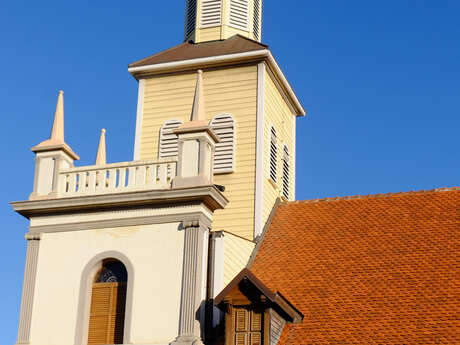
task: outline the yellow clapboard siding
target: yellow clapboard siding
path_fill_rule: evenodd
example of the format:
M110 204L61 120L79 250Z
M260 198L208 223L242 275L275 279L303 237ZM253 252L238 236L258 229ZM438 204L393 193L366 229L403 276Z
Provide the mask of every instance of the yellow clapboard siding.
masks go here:
M282 190L282 166L283 144L287 145L291 157L290 162L290 195L289 200L293 200L295 195L295 167L294 154L295 142L294 131L296 118L290 109L272 78L270 73L266 72L265 79L265 120L264 131L265 135L264 142L264 186L263 209L263 224L267 221L276 199L281 196ZM276 180L277 190L269 181L270 155L270 137L271 133L270 128L272 124L277 132L277 182Z
M253 242L246 240L240 238L231 234L224 232L224 281L223 286L225 286L245 267L250 256L255 246Z
M235 173L216 175L214 182L226 186L225 196L230 200L225 210L215 212L212 228L225 230L253 240L254 214L255 174L257 88L257 66L253 66L225 67L204 72L203 76L205 109L208 121L220 113L230 113L235 119ZM143 117L141 134L140 159L154 159L158 157L159 131L164 122L170 119L177 119L185 122L190 119L196 81L196 73L188 73L158 76L147 79L145 83Z

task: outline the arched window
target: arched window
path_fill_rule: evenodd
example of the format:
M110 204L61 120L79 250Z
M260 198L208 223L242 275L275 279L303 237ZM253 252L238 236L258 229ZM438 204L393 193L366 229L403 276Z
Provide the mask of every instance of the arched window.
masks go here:
M276 183L277 181L277 134L276 129L272 126L271 125L270 132L270 156L269 175L271 180Z
M92 286L91 302L88 339L88 345L103 344L123 344L126 299L127 279L128 277L126 268L120 261L113 259L106 259L103 263L101 267L95 276Z
M288 145L283 145L283 157L282 161L283 165L282 170L283 168L282 183L282 192L283 196L287 199L289 199L290 189L290 161L289 150L287 146Z
M221 140L216 145L214 160L214 174L234 172L235 133L235 123L233 117L229 114L219 114L213 118L210 124L211 127Z
M163 125L160 130L159 149L159 157L162 158L177 157L178 153L178 139L177 135L173 133L173 130L179 127L183 122L180 120L174 119L166 121Z

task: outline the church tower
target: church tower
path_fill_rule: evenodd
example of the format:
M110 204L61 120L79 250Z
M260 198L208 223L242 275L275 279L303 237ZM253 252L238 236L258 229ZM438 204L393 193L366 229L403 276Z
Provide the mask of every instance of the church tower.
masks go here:
M222 321L219 312L209 304L247 263L276 203L280 200L295 200L296 117L305 116L305 111L266 44L261 44L262 0L188 0L186 7L185 41L179 45L130 64L128 70L139 83L134 156L130 162L107 163L106 131L102 130L94 166L74 166L78 158L64 139L64 94L59 93L52 133L49 139L32 148L36 156L34 186L28 200L12 203L14 210L31 221L26 235L27 252L17 345L168 344L199 345L206 341L208 330Z
M214 230L224 230L252 241L260 235L277 198L288 200L295 200L295 139L296 117L305 115L305 111L267 45L260 43L262 2L257 0L192 0L187 2L186 27L186 41L179 45L128 65L129 71L139 82L138 110L134 159L144 160L177 156L177 139L172 131L186 120L187 112L193 102L194 80L197 69L203 70L203 89L206 119L223 140L217 144L214 165L215 183L225 187L224 195L230 200L225 210L216 212L213 225ZM245 30L235 28L233 24L237 14L244 17Z

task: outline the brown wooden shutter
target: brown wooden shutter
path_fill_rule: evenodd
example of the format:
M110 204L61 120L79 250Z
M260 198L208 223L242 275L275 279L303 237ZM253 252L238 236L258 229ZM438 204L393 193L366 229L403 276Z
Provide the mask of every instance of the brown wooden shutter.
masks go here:
M235 345L263 345L263 312L264 311L249 307L235 307L233 313L234 319L234 323Z
M93 283L91 304L89 328L88 345L105 344L123 344L123 335L125 311L126 293L126 283Z

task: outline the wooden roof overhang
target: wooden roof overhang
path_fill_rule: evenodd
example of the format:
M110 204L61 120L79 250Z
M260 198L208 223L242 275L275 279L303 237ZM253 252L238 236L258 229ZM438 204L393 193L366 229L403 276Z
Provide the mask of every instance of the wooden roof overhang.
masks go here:
M294 323L301 323L304 317L302 313L298 310L279 292L274 293L249 270L245 268L234 278L214 300L214 304L220 309L224 310L226 304L231 304L231 294L237 289L244 294L247 299L253 303L264 303L278 312L286 321Z

